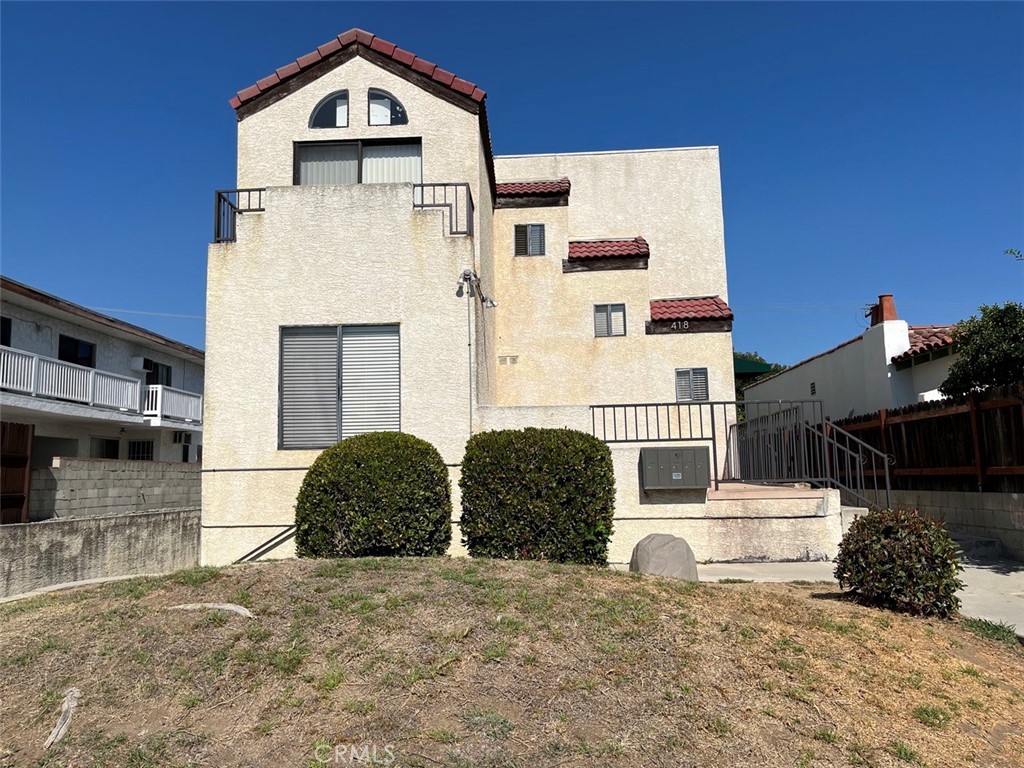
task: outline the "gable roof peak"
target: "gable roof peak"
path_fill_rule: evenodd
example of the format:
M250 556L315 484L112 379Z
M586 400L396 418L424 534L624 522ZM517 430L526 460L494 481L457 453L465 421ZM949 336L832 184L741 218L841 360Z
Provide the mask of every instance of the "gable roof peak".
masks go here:
M354 49L354 54L363 54L368 51L380 55L465 97L478 104L482 104L487 93L471 82L464 80L428 61L388 41L360 28L352 28L319 46L314 50L279 68L273 73L259 80L254 84L237 92L228 102L235 111L300 74L345 51Z

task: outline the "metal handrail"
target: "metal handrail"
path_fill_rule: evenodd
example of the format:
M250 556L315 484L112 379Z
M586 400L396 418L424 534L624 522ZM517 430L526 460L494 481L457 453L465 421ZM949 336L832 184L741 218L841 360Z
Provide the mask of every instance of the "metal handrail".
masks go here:
M235 242L236 238L236 221L238 215L251 212L264 212L263 198L266 188L245 188L242 189L215 190L214 243Z
M894 459L837 426L827 419L822 429L807 424L807 428L816 438L821 440L826 452L826 460L829 479L837 489L855 498L870 508L883 508L878 499L882 491L878 480L880 473L884 478L885 508L891 507L891 479L888 468ZM873 496L868 497L866 475L871 475ZM871 470L866 473L865 468L870 459ZM856 452L850 448L851 442L857 447Z
M449 234L454 235L474 235L474 204L469 183L413 183L413 209L426 209L447 208L449 219ZM460 216L460 199L464 199ZM438 197L439 189L441 193L440 201Z

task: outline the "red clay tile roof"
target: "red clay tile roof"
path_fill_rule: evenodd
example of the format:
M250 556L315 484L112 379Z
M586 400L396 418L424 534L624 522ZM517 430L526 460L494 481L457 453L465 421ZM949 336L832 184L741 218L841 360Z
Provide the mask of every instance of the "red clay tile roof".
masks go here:
M564 195L570 192L571 185L568 178L564 177L558 180L518 181L504 182L497 183L497 195L505 197L552 195Z
M644 257L649 257L650 253L648 244L644 238L639 236L631 239L613 239L582 241L570 241L568 245L568 256L569 260L599 258Z
M241 90L228 102L236 110L243 105L323 60L352 46L360 46L374 51L479 103L484 100L486 93L474 84L457 77L434 64L368 32L354 27L320 46L315 50L280 68L274 73Z
M954 343L951 333L953 325L935 325L931 326L909 326L909 333L910 349L904 353L893 357L892 362L897 362L909 359L918 355L948 346Z
M718 296L652 300L650 304L652 320L704 320L717 319L732 320L734 316L732 311L728 304Z

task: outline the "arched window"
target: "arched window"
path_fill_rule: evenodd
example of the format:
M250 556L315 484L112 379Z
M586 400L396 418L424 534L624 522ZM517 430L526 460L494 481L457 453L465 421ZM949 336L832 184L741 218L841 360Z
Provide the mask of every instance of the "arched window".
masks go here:
M348 90L343 90L331 94L321 101L314 110L310 119L309 128L315 128L348 127Z
M404 106L393 96L388 92L378 89L369 89L368 93L369 115L369 126L403 125L408 123L408 117Z

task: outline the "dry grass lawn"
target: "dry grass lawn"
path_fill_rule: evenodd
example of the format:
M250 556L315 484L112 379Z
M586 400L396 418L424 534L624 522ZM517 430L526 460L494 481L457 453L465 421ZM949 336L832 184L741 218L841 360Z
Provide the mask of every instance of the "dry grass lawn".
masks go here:
M537 766L1024 766L1024 655L1020 648L979 637L956 622L916 619L864 608L840 599L831 585L694 585L603 570L545 564L458 560L373 559L331 562L296 561L184 572L164 579L138 579L82 588L0 606L0 766L265 766L370 765L472 767ZM68 737L47 752L41 748L72 685L82 693ZM234 602L250 608L256 620L220 611L167 611L168 606L196 602Z

